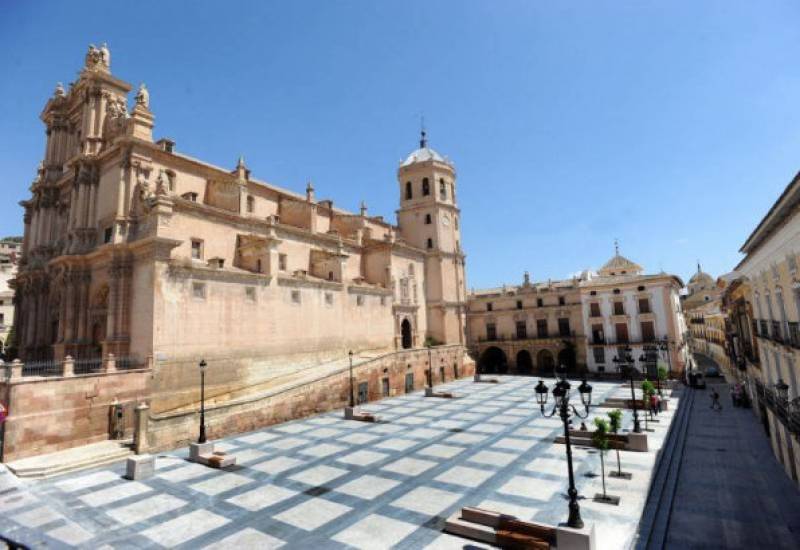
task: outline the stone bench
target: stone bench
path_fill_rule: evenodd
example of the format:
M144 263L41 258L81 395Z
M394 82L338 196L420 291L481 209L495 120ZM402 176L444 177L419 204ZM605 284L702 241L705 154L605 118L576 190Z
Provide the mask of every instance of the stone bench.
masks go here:
M451 399L455 397L451 392L438 392L433 390L432 388L426 387L425 390L425 397L429 397L444 398Z
M648 447L647 434L631 432L626 434L608 434L609 444L609 449L639 452L644 452L648 451ZM592 431L570 430L570 441L572 445L584 447L594 447L592 440ZM555 440L555 444L565 444L565 440L564 436L557 436Z
M155 465L155 456L148 454L143 454L130 457L127 458L126 465L126 473L125 477L130 480L138 480L150 478L154 475Z
M547 550L554 548L561 550L588 550L594 547L594 526L578 530L562 526L556 527L518 519L514 516L474 507L464 507L445 522L444 531L459 536L501 547L501 548Z
M214 468L225 468L236 464L236 460L235 456L227 454L221 451L214 451L214 442L207 442L205 443L194 443L190 444L190 461Z
M378 421L378 417L374 414L369 412L359 411L353 407L345 407L344 414L344 419L349 420L368 422L373 423Z

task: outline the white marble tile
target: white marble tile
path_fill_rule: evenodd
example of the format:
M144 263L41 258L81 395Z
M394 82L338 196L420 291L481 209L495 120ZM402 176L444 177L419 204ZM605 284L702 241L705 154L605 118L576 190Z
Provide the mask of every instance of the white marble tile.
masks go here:
M281 456L250 466L253 469L272 475L281 473L292 468L297 467L306 463L305 461L286 456Z
M143 494L152 491L150 487L142 483L135 481L131 481L124 484L103 489L80 496L79 499L89 506L96 507L106 505L126 498Z
M314 427L304 423L289 423L287 424L283 424L272 428L273 430L278 432L292 434L296 434L304 432L311 430Z
M359 432L356 432L343 437L341 437L336 440L337 442L354 444L357 445L368 443L375 440L380 437L377 435ZM364 422L357 422L363 426Z
M407 431L403 433L403 436L406 437L431 440L436 438L447 432L440 430L436 430L428 428L415 428Z
M489 423L480 423L471 426L465 429L466 431L471 432L483 433L492 435L500 433L506 430L506 426L501 424Z
M451 458L459 454L465 450L463 447L438 444L434 444L418 449L415 453L425 456L429 456L437 458Z
M204 547L204 550L223 550L227 549L248 550L271 550L279 548L283 546L285 542L255 529L248 527L228 536L221 540Z
M386 454L367 450L360 450L342 456L337 458L336 461L359 466L366 466L382 460L390 456Z
M458 485L473 488L477 487L493 476L496 472L490 470L486 470L463 466L455 466L436 477L434 481L439 481Z
M48 506L44 506L12 515L12 519L23 526L31 528L37 528L49 523L63 519L63 516Z
M400 474L410 476L416 476L424 472L433 467L439 465L435 462L405 457L390 463L382 467L381 469Z
M320 416L307 420L307 423L311 424L320 425L329 425L338 423L340 419L338 417L328 416Z
M468 461L483 464L495 466L506 466L515 460L518 455L500 452L484 450L485 451L480 451L474 455L467 458Z
M294 507L274 516L274 519L301 529L308 531L314 530L324 525L350 511L351 507L320 498L311 498Z
M423 549L426 550L462 550L466 548L473 549L489 549L493 547L467 539L447 534L441 534Z
M444 443L448 443L466 445L468 446L477 444L483 441L489 437L487 435L475 434L464 432L453 435L444 440Z
M508 437L506 438L502 438L491 445L492 448L505 449L524 452L531 448L537 442L530 439L521 439Z
M313 486L320 486L326 483L349 473L348 470L323 465L319 465L299 472L289 477L289 479L307 484Z
M300 454L317 458L321 458L326 457L341 451L343 451L348 447L327 443L323 443L312 446L299 450L298 453Z
M202 465L194 463L186 463L186 465L178 468L157 473L157 477L173 483L179 483L205 475L210 473L211 469Z
M414 489L392 502L391 505L400 508L428 515L436 515L441 513L454 504L461 498L462 494L443 490L425 486L421 486Z
M376 514L371 514L334 536L333 540L358 549L367 550L382 548L390 548L394 546L417 529L417 526L412 524Z
M566 459L562 456L561 460L555 458L551 458L547 456L543 456L535 459L524 467L524 470L527 471L552 475L563 475L566 471ZM573 466L576 471L579 465L575 464Z
M106 511L106 513L118 522L124 525L131 525L148 519L177 509L187 504L184 500L178 498L168 494L160 494L144 499L128 505Z
M436 421L430 424L430 428L447 430L464 428L463 427L467 424L464 422L446 419Z
M244 443L249 444L257 444L272 440L278 438L279 434L272 433L268 432L256 432L247 435L238 437L237 440Z
M558 434L554 429L541 427L522 427L513 431L511 435L522 437L527 437L539 439L550 437L554 437Z
M55 483L55 486L65 492L71 492L115 481L121 482L121 475L107 470L103 470L91 474L69 479Z
M367 500L371 500L392 489L401 483L399 481L372 475L364 475L334 489L335 491Z
M227 499L227 502L248 510L254 512L288 499L298 494L299 492L274 485L262 485L254 489Z
M566 489L564 482L547 480L539 478L526 476L513 476L506 484L499 488L497 492L504 494L524 497L530 499L542 501L548 501L558 492Z
M403 451L409 448L419 444L419 441L407 439L397 438L390 438L383 441L376 444L375 443L375 447L388 450Z
M310 442L310 440L301 438L295 438L289 437L287 438L282 438L271 441L265 444L269 447L283 450L287 450L295 448L306 444Z
M254 480L248 477L234 473L222 472L210 478L189 486L194 490L212 496L252 483Z
M29 494L15 491L0 497L0 511L5 513L19 508L38 503L38 500Z
M66 524L53 529L47 532L47 535L60 541L72 546L77 546L86 543L94 537L94 534L88 531L78 524L71 522L67 522Z
M245 450L241 450L233 454L234 455L238 464L243 464L255 461L263 458L267 453L260 451L256 449L247 449Z
M369 429L370 433L381 434L393 434L408 429L403 426L392 424L386 423L388 424L379 424Z
M230 520L222 516L202 509L185 514L163 523L144 530L140 533L152 541L166 547L173 547L209 532L228 523Z
M414 416L405 416L397 419L394 421L400 424L413 426L430 424L431 418L416 415Z
M324 428L319 428L309 431L304 434L305 437L322 438L331 438L339 436L343 432L340 430L328 427L322 427Z

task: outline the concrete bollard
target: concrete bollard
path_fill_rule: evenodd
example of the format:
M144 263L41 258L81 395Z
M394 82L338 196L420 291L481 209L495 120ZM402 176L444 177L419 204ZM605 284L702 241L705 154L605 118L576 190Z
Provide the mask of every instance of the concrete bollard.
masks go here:
M64 358L63 365L63 377L70 377L74 376L74 359L69 355Z
M113 353L108 353L104 361L104 372L116 372L116 362L115 357Z
M10 380L18 380L22 378L22 374L23 364L19 359L15 359L11 364L11 371Z

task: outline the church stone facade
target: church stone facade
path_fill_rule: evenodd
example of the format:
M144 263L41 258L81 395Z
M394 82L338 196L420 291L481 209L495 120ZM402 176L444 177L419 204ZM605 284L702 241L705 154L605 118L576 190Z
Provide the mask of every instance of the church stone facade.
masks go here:
M303 196L256 179L241 157L233 169L220 168L179 153L171 139L153 140L154 117L147 88L141 84L129 109L130 84L112 75L109 50L90 47L78 79L65 90L60 84L40 114L47 133L46 152L24 206L24 242L16 284L18 348L22 361L74 358L129 357L134 361L187 360L213 355L269 358L275 362L316 361L345 356L348 350L378 353L421 346L426 342L465 345L465 277L454 164L428 146L424 132L419 146L396 169L400 201L396 225L369 213L364 204L356 214L337 207L332 200L318 200L311 182Z

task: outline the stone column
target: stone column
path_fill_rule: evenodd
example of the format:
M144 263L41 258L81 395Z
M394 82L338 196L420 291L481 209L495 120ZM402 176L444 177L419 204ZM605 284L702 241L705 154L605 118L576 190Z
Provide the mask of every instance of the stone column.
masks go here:
M74 360L71 356L67 355L64 359L63 366L63 377L69 377L74 376Z
M146 451L148 447L147 436L149 425L149 408L147 404L141 402L135 409L134 443L134 449L136 454L141 454Z
M90 271L83 271L81 273L79 282L77 286L78 292L78 314L77 337L81 343L85 343L87 339L88 308L89 302L88 297L90 278Z
M64 331L64 338L65 342L70 343L75 340L76 314L76 287L76 277L74 271L68 271L65 276L65 296L64 300L65 304Z

